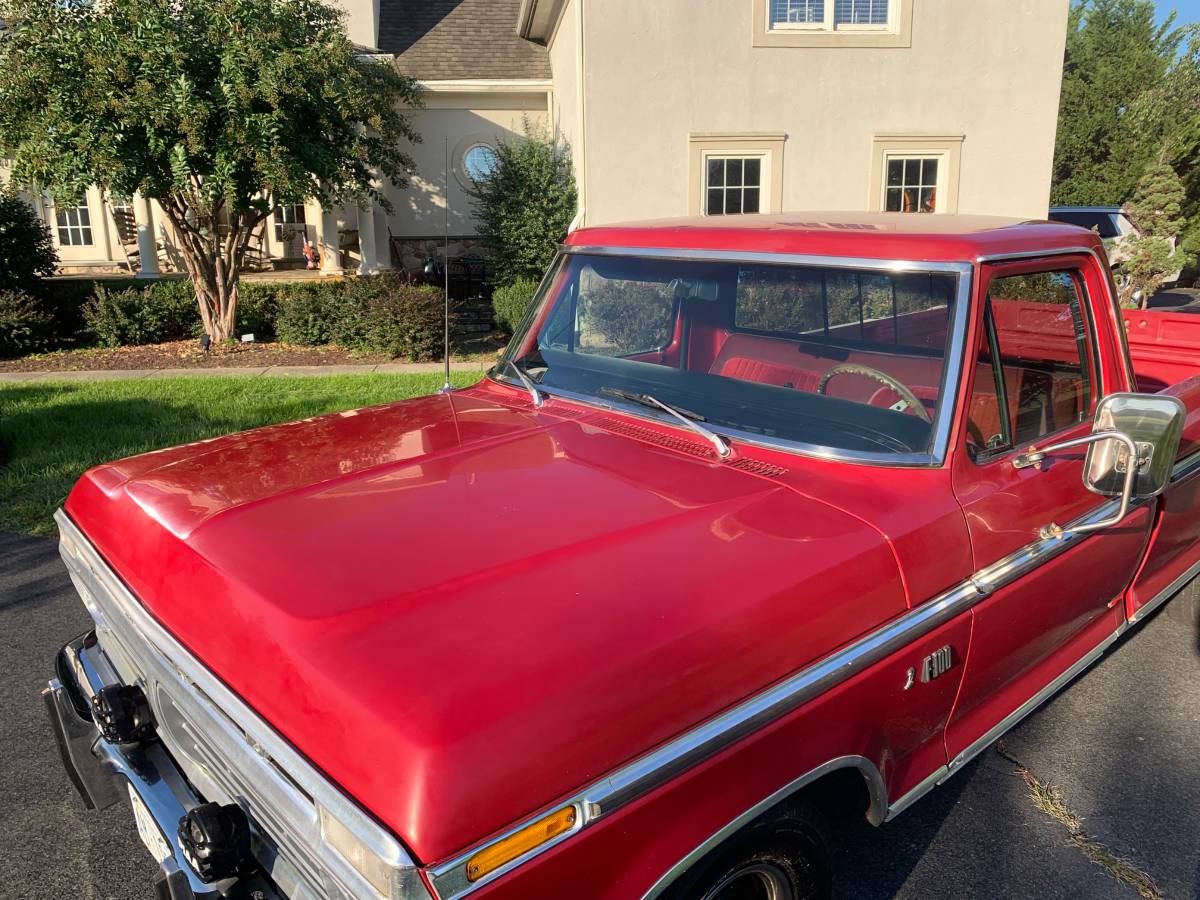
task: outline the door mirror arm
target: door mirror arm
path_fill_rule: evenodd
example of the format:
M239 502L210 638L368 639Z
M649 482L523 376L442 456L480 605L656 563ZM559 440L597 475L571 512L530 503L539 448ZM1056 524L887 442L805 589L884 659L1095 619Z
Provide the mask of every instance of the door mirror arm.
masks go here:
M1170 479L1188 411L1179 399L1161 394L1112 393L1099 400L1090 435L1038 447L1032 447L1014 456L1013 465L1018 469L1041 465L1049 453L1086 445L1088 449L1082 475L1084 487L1098 495L1120 498L1119 507L1115 513L1096 522L1089 516L1065 528L1054 523L1044 526L1038 533L1045 539L1102 530L1116 525L1124 519L1134 499L1150 499L1163 492Z
M1153 445L1143 449L1130 436L1118 431L1098 431L1085 436L1048 445L1040 448L1031 447L1013 458L1013 466L1018 469L1039 466L1048 454L1086 445L1092 445L1102 441L1115 441L1123 445L1127 455L1119 505L1115 513L1101 521L1081 523L1065 528L1052 522L1039 529L1039 537L1045 539L1061 537L1069 533L1080 534L1093 532L1109 528L1121 522L1127 514L1133 497L1137 474L1149 461L1153 451ZM1136 464L1129 464L1129 460L1136 460Z

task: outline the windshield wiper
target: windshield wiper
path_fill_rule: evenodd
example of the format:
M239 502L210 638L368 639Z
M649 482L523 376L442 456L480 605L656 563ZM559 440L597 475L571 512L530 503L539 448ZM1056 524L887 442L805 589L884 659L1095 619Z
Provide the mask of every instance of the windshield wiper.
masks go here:
M532 380L514 361L507 357L502 357L500 362L502 367L506 365L515 372L519 380L529 393L535 407L542 407L544 400L543 394Z
M729 457L731 448L727 440L698 423L705 419L702 415L680 407L673 407L648 394L641 394L616 388L602 387L599 392L633 402L643 406L660 409L666 412L688 428L712 444L721 458Z

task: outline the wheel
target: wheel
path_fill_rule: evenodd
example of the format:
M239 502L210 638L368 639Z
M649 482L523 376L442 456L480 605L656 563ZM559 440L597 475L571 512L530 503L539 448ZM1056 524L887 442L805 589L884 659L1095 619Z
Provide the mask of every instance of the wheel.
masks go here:
M748 826L744 835L735 836L727 847L717 851L711 861L698 863L695 871L686 874L666 896L672 900L824 900L831 895L831 856L827 825L814 808L805 806L792 809L776 817Z
M1200 628L1200 578L1192 580L1166 603L1166 614L1173 620L1190 628Z

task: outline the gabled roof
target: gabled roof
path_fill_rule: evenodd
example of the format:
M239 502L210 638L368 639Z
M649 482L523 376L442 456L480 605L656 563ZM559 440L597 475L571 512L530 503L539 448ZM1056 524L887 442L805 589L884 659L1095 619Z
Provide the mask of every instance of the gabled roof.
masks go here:
M550 79L550 69L547 49L518 37L515 28L520 0L380 0L379 50L395 55L399 71L419 80L500 79Z

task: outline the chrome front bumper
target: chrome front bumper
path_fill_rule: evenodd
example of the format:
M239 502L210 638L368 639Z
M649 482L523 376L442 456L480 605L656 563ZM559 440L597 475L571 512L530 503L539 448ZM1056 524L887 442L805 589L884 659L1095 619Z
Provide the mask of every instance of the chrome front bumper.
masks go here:
M230 896L272 898L280 897L262 876L208 883L202 881L185 861L177 835L180 819L191 809L205 802L190 786L161 742L154 741L142 747L126 747L106 742L89 714L91 699L100 688L120 681L97 642L93 631L65 645L56 656L56 675L42 692L66 771L88 808L103 809L128 796L126 785L133 790L149 813L172 854L160 861L161 871L155 885L160 900L213 900Z

